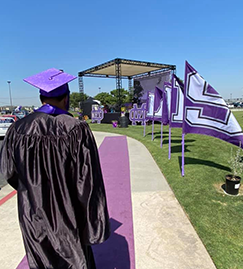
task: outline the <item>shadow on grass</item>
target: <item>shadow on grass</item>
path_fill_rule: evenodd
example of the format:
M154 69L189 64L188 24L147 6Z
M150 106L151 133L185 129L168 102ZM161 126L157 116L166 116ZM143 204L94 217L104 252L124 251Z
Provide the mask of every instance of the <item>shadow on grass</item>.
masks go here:
M182 146L180 145L176 146L171 146L171 153L181 153L182 149ZM185 152L190 152L190 151L187 147L189 146L185 145Z
M181 139L174 139L172 140L171 141L171 145L173 143L180 144L181 143ZM197 141L193 139L187 139L186 138L185 143L191 143ZM168 144L169 143L169 139L163 139L163 144ZM160 139L160 136L156 137L154 138L156 139Z
M159 130L158 132L154 132L154 137L157 135L159 135L159 139L160 137L161 132ZM148 132L150 133L146 133L146 135L152 135L152 132ZM169 132L163 132L163 134L169 134Z
M229 167L222 165L219 164L212 161L210 161L194 158L189 157L185 157L185 167L186 165L195 164L204 165L217 168L217 169L224 170L230 172L231 172L231 169ZM181 170L182 162L182 157L180 156L178 158L179 160L180 168Z

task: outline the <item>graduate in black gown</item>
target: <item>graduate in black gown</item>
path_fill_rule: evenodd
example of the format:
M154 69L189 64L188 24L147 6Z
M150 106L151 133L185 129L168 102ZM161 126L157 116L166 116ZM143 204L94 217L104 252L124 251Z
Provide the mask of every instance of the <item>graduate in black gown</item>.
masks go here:
M38 110L22 119L17 121L11 125L4 140L0 153L0 170L10 185L17 189L19 220L28 261L30 269L94 269L95 265L91 245L101 243L109 237L110 232L106 198L101 169L95 140L87 124L73 117L68 113L69 95L68 83L76 78L57 69L53 68L24 80L30 84L40 89L40 97L43 104Z

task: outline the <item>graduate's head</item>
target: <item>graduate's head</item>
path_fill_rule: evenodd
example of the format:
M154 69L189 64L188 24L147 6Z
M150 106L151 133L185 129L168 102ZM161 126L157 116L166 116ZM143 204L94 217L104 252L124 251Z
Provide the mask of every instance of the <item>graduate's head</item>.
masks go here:
M39 89L40 93L40 99L43 104L46 103L53 105L54 105L63 109L68 110L69 108L69 92L70 94L68 83L69 82L75 79L76 79L76 77L69 74L63 72L63 70L59 70L54 68L52 68L35 75L24 79L24 81L34 86Z
M44 95L40 94L40 100L43 105L45 104L49 104L60 108L66 110L70 109L69 108L69 93L64 93L64 94L56 96L57 97L47 97Z

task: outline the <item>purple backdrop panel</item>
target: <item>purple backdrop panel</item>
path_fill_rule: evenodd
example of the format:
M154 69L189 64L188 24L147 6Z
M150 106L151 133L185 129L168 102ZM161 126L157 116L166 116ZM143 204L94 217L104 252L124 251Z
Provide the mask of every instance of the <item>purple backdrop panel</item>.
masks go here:
M171 100L170 119L170 127L175 128L182 128L183 119L184 99L184 85L178 78L175 74L172 74L172 87Z
M105 242L99 245L93 246L93 249L97 268L104 268L111 269L115 268L130 269L135 269L134 238L133 232L132 209L131 194L129 160L126 136L120 136L118 137L106 137L100 147L99 152L107 197L112 233L109 239Z
M147 93L148 91L153 92L156 86L160 88L164 88L163 87L164 82L169 82L170 80L171 75L171 71L165 71L165 72L155 75L144 77L134 79L134 89L138 91L141 91L142 96L141 97L141 101L144 102L146 101L147 97Z
M213 87L207 83L190 64L186 62L185 75L185 90L184 99L185 109L183 127L183 133L192 133L203 134L213 136L239 146L240 144L243 148L243 134L240 126L223 99Z

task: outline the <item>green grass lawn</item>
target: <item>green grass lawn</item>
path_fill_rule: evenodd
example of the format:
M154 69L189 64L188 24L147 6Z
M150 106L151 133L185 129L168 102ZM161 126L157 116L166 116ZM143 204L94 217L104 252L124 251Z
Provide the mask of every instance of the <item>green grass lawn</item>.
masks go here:
M181 177L181 129L172 129L172 149L171 160L168 160L168 126L164 126L164 130L163 149L160 148L160 124L155 124L155 140L151 142L151 125L146 127L146 136L143 137L143 126L129 126L129 128L113 128L111 124L90 124L91 130L117 133L134 138L142 142L150 152L167 180L198 234L208 251L218 269L238 269L243 268L243 195L233 197L227 195L222 191L221 186L224 182L225 175L231 172L228 162L232 147L234 151L238 148L219 139L207 136L190 134L185 136L185 176ZM243 128L243 112L235 112L234 114ZM241 190L243 194L243 186Z

